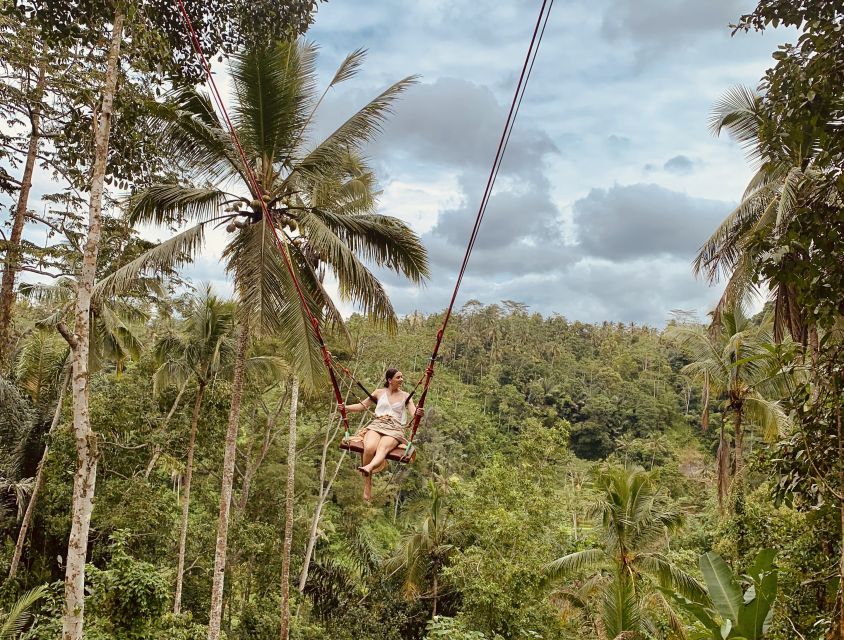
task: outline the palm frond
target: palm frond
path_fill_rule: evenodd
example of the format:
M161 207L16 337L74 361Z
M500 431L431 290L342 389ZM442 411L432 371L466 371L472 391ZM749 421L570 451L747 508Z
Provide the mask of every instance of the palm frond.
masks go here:
M693 270L696 275L704 274L707 281L711 283L717 282L722 275L730 273L741 256L743 243L746 239L746 234L763 216L767 208L777 201L778 184L769 182L761 185L751 193L745 195L739 204L725 219L700 248L693 261Z
M657 553L639 554L636 558L636 564L656 579L660 587L664 589L672 589L687 599L697 602L705 602L708 597L705 587L694 577L680 569L661 554Z
M308 247L316 253L327 266L332 270L338 281L341 300L354 302L366 314L377 321L384 322L394 326L396 321L395 313L381 282L370 272L347 245L324 225L320 224L316 216L311 216L303 226L307 225ZM300 261L305 262L305 257L301 256ZM294 245L294 250L299 250Z
M343 157L350 149L358 149L379 134L384 123L391 112L393 104L403 92L418 80L414 75L394 83L352 116L297 163L294 172L308 176L318 176L324 173L331 173L334 167L342 163Z
M602 618L608 637L616 639L620 637L634 638L639 635L641 626L641 612L633 583L630 579L622 574L615 577L605 590L602 605Z
M49 406L55 398L62 372L67 361L69 350L67 343L54 331L42 328L31 332L22 339L15 365L16 380L18 384L29 396L33 404L45 416Z
M178 234L150 249L140 256L101 280L94 287L93 297L95 302L101 299L116 296L133 288L143 273L161 273L191 262L203 244L205 223L201 223Z
M230 69L236 97L233 106L233 119L242 143L249 157L258 160L255 170L266 191L270 186L274 162L278 162L279 156L295 150L314 104L315 81L315 46L309 43L298 41L278 42L272 47L246 51L232 58Z
M792 422L779 401L768 400L758 393L754 391L746 397L744 406L745 414L750 422L760 427L767 442L771 443L791 432Z
M328 86L333 87L338 84L354 77L359 70L366 56L366 50L360 48L347 55L336 71L334 76Z
M557 559L547 564L544 568L545 575L550 579L555 580L569 577L579 571L601 565L606 562L607 556L603 549L594 548L572 553Z
M189 219L195 222L205 222L218 213L227 196L227 194L214 187L192 187L174 183L159 183L147 187L132 195L127 202L127 214L131 224L148 223L162 225Z
M418 284L424 281L429 275L427 250L415 232L403 222L393 217L376 214L356 215L352 216L334 213L324 209L303 212L300 218L301 224L309 230L322 228L331 232L352 252L363 259L385 267L407 278L412 282Z
M325 379L324 368L320 351L308 316L300 301L295 285L284 263L266 219L240 231L224 252L229 271L233 272L241 306L251 317L250 321L258 330L273 333L280 337L284 353L290 356L292 366L304 383L312 388ZM320 321L323 315L322 306L316 302L322 294L305 285L302 290L312 314ZM297 262L293 261L294 268L300 267ZM311 279L302 276L301 281ZM300 273L305 276L304 270L300 269Z
M30 619L29 609L40 599L46 595L47 591L46 586L39 586L25 593L19 598L15 602L8 611L0 611L0 640L12 640L22 633Z
M193 88L181 88L170 94L168 103L157 106L156 119L162 131L161 138L166 149L173 157L179 158L182 167L188 171L200 182L211 184L220 184L237 177L247 185L246 174L237 150L229 132L216 114L212 101L208 95Z
M761 97L751 89L745 86L738 85L731 88L714 106L710 120L710 129L715 136L719 136L724 129L752 155L757 155L758 135L760 123L760 109Z

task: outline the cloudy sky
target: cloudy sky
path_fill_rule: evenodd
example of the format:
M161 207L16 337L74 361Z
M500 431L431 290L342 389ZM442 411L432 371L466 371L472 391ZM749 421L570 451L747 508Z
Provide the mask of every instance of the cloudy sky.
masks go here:
M706 128L712 104L733 84L755 85L771 62L771 52L789 33L730 35L729 23L754 6L753 0L557 0L510 144L457 304L474 297L488 303L511 298L543 313L557 312L572 319L630 321L662 325L673 308L707 312L720 293L693 278L689 263L695 251L735 203L751 173L742 151L728 138L715 139ZM320 70L326 78L348 51L363 46L369 53L361 75L332 94L319 125L327 129L389 84L409 74L419 74L422 81L405 95L379 141L368 150L383 188L381 211L407 220L421 236L430 253L433 277L423 289L412 288L388 273L383 276L399 313L439 311L447 304L540 4L539 0L468 1L334 0L321 6L309 37L321 46Z
M536 65L457 305L473 297L490 304L507 298L525 303L534 311L587 321L607 320L662 325L672 309L694 310L703 317L720 293L693 278L689 267L692 255L736 201L752 172L741 151L729 138L714 139L706 127L712 105L732 84L756 85L771 61L771 53L790 33L730 35L729 23L754 6L753 0L556 0ZM440 311L448 302L541 0L333 0L321 5L308 37L320 46L319 74L326 81L347 53L361 46L369 53L360 75L338 87L325 102L316 126L326 133L391 83L416 73L421 81L404 95L380 139L367 150L383 188L380 211L403 218L420 234L431 255L432 277L422 289L409 286L388 272L381 275L399 313ZM210 281L223 292L231 292L216 258L225 236L211 237L205 256L190 271L195 280Z

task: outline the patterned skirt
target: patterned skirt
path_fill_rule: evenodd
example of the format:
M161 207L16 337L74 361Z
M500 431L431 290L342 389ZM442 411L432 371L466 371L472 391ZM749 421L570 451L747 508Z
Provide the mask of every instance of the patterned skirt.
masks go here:
M394 438L401 444L407 444L408 440L405 434L404 427L398 420L391 416L385 415L376 417L355 435L363 437L367 431L372 430L384 436L389 436Z

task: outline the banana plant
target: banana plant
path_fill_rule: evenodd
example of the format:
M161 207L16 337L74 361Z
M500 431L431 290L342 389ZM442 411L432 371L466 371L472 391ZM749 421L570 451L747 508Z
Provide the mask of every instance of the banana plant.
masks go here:
M776 552L772 549L762 549L746 574L737 579L724 560L717 553L709 552L700 556L700 567L706 586L705 597L697 597L692 600L677 593L670 594L680 607L695 617L708 631L691 637L701 640L756 640L764 638L769 629L774 610L777 588L777 570L773 565ZM748 585L743 591L742 584Z

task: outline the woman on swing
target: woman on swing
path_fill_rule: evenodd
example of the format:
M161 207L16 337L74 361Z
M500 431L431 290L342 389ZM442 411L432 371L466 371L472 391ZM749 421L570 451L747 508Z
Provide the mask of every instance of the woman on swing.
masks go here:
M364 435L363 445L362 464L357 470L364 476L364 500L371 500L372 473L382 470L386 463L386 456L399 444L407 445L408 441L404 430L407 414L423 416L424 410L416 407L408 393L401 390L403 379L402 371L390 367L385 373L385 385L375 390L371 396L361 402L346 406L348 412L363 412L375 402L375 418L357 435Z

